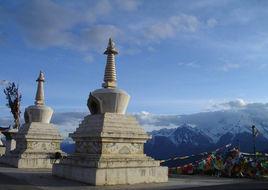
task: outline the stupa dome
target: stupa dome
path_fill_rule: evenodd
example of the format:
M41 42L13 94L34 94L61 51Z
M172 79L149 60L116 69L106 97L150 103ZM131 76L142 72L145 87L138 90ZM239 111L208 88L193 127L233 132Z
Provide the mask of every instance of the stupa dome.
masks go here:
M40 71L40 73L38 79L36 80L38 83L35 101L35 105L30 106L25 109L24 118L25 119L25 123L37 122L46 123L50 123L51 118L53 113L53 109L45 105L44 100L44 81L45 83L44 73Z

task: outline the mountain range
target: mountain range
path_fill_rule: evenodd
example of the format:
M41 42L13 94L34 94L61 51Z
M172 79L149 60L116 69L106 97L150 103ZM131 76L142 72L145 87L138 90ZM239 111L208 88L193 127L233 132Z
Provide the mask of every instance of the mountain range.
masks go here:
M212 151L220 147L230 143L235 146L239 146L243 152L252 152L253 148L252 125L255 125L259 132L259 134L256 139L256 147L257 151L268 152L268 104L260 103L246 103L240 100L214 105L212 110L205 111L199 113L183 115L161 115L144 112L133 114L137 119L141 125L152 137L145 145L145 153L157 159L165 159L179 155L181 156L198 153L206 151ZM62 148L67 152L71 152L75 149L70 138L67 138L69 133L74 131L78 126L79 122L89 113L83 112L66 112L58 113L56 112L53 116L52 121L59 130L65 139L62 144ZM2 117L0 120L0 126L7 125L12 121L10 119Z
M253 152L253 145L252 124L258 129L258 135L256 138L256 150L260 152L268 152L268 105L259 103L243 104L231 102L223 105L225 109L214 111L210 111L186 115L155 115L147 113L136 115L143 127L148 128L159 128L158 130L154 130L148 133L153 137L145 145L145 153L157 159L166 159L177 156L183 156L207 151L211 151L231 143L234 146L239 147L242 152Z
M163 129L156 131L151 132L152 139L148 140L145 146L145 153L153 158L163 160L171 158L178 156L185 156L194 154L198 154L204 152L208 152L213 151L226 145L230 144L234 147L239 147L242 152L246 152L253 153L253 137L251 133L247 132L243 132L235 134L230 132L225 133L219 138L217 142L214 142L209 136L202 132L186 124L185 124L175 129ZM268 148L268 139L261 134L256 137L256 147L257 151L262 152L267 152Z

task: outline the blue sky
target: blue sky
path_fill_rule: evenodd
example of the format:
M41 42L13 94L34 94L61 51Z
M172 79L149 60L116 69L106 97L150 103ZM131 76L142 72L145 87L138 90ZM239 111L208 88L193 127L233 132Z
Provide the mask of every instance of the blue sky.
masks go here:
M0 80L16 81L20 86L23 98L23 106L33 105L36 86L35 81L40 70L44 70L47 81L45 85L46 103L58 111L87 111L86 102L89 92L97 88L101 87L106 59L103 54L109 37L113 38L119 51L116 61L119 87L125 90L132 96L128 112L140 112L144 110L152 113L171 114L191 113L207 110L219 103L237 99L247 102L267 102L268 92L268 10L268 1L249 1L209 0L197 1L161 0L157 1L149 0L140 1L120 0L109 1L101 0L97 1L29 0L12 1L6 0L0 0ZM0 96L0 107L2 113L5 109L5 98L3 92Z

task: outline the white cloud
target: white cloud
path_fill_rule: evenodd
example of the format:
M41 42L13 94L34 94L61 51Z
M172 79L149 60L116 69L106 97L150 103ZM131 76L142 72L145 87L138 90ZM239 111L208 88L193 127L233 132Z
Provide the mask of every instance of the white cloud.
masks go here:
M185 67L198 68L200 67L200 65L193 61L191 62L179 62L177 65L181 67Z
M61 6L51 1L43 1L37 0L35 1L28 1L22 4L20 8L17 12L10 12L9 14L14 18L18 25L22 30L24 35L24 39L29 43L43 47L50 46L62 46L66 47L71 45L71 41L72 35L68 30L72 28L76 24L79 22L79 14L72 10Z
M55 124L56 126L59 130L61 134L64 138L68 137L68 134L75 131L75 130L79 125L79 124L82 120L86 114L87 113L81 112L64 112L62 113L54 113L52 119L51 123Z
M146 111L142 111L139 113L135 114L139 119L141 122L144 121L151 123L153 123L157 121L154 117L155 116L150 113Z
M146 29L145 33L146 37L152 40L159 39L164 39L174 37L176 33L174 27L170 23L158 22L160 23L156 23Z
M146 116L150 115L150 112L145 111L141 111L141 115L145 115Z
M240 64L236 63L227 63L223 64L220 68L221 70L226 71L227 71L240 68L242 66Z
M246 108L247 104L248 105L245 101L245 100L238 98L238 99L222 103L220 103L212 105L212 107L218 110L220 110L225 109L223 110L230 109L239 109Z
M10 19L13 19L22 33L23 38L28 44L42 48L56 47L65 48L69 48L82 51L88 51L89 49L94 51L102 45L101 47L105 46L109 37L113 37L123 33L116 26L107 24L99 25L95 24L96 18L109 14L112 9L110 1L105 0L99 1L94 5L83 8L78 8L74 6L68 6L49 0L45 1L39 0L31 0L20 3L17 8L17 11L7 11Z
M163 40L173 39L176 40L186 37L195 37L204 40L204 46L208 46L213 42L217 49L240 50L242 46L246 48L242 50L249 52L242 55L249 56L258 53L264 56L263 52L267 45L267 40L254 40L249 40L249 43L244 42L234 42L226 40L216 39L206 35L202 30L207 29L213 30L212 28L218 25L218 21L222 22L221 13L217 14L217 19L213 17L208 17L204 18L202 14L197 14L194 9L202 9L201 7L213 7L227 4L223 2L217 3L210 1L200 2L191 2L184 6L195 8L193 9L187 9L187 14L183 14L183 9L163 15L151 15L144 11L143 1L133 0L121 0L111 1L105 0L86 2L65 2L48 0L44 1L40 0L31 0L15 3L13 11L5 7L0 7L0 18L1 22L6 22L6 20L11 20L16 22L18 30L22 34L22 38L29 44L35 47L47 48L51 47L68 48L81 51L102 51L107 42L107 38L111 36L119 38L124 51L130 54L136 54L144 51L140 49L150 47L149 51L154 50L153 45ZM226 71L230 69L238 68L238 63L234 64L227 64L221 69ZM137 11L137 14L141 13L141 15L133 16L129 13L123 11ZM129 14L130 22L124 18L121 23L120 17L124 17L125 14ZM228 13L232 15L238 13ZM136 19L142 17L142 19Z
M244 107L248 104L242 99L237 99L237 100L226 102L228 103L224 103L221 105L225 105L230 107L231 108L239 108Z
M104 48L107 44L107 39L111 37L116 39L119 36L123 38L124 34L123 33L120 29L113 25L94 25L94 26L87 28L86 28L82 30L78 40L77 41L78 44L76 45L80 46L80 48L85 50L90 49L92 50L93 49L97 51L103 51Z
M169 129L173 129L178 127L178 125L171 124L156 126L153 124L143 124L145 125L141 125L141 126L145 131L150 132L155 130L159 130L164 128Z
M213 26L218 21L211 19L206 22L192 14L173 14L167 17L151 17L145 14L144 19L140 20L133 19L133 21L128 23L127 21L118 22L119 17L127 13L123 11L137 11L142 5L143 1L129 0L120 0L112 1L104 0L88 2L80 2L76 3L70 2L62 2L49 0L45 1L39 0L30 0L16 3L12 12L9 8L3 7L6 17L16 23L19 32L26 43L34 47L46 48L55 47L80 51L101 51L105 48L108 38L112 37L120 39L120 43L126 53L131 54L136 54L142 52L141 48L148 48L148 51L154 51L153 45L162 40L171 39L175 39L184 35L192 35L207 25Z
M145 23L141 26L144 28L139 28L139 30L144 31L145 38L149 39L150 40L161 40L175 37L178 33L183 32L189 33L195 32L197 31L200 25L200 21L196 17L191 15L181 14L182 15L173 16L167 19L167 20L158 21L148 24L150 23Z
M218 23L216 19L212 18L211 18L207 20L207 26L211 28L215 27Z

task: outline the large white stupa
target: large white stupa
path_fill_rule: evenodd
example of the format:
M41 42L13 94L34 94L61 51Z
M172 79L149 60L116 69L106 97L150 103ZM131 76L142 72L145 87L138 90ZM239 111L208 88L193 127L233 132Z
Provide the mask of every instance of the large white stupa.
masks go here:
M95 185L105 185L128 184L142 183L165 182L168 180L168 171L166 167L160 167L160 163L144 154L144 143L150 138L139 125L136 119L132 116L125 114L130 97L125 91L117 88L115 57L118 53L113 42L109 39L108 47L104 53L107 55L107 61L105 71L103 87L90 93L87 104L91 114L86 116L74 133L69 135L75 142L75 152L60 161L60 163L53 165L53 175L65 178L79 181Z

